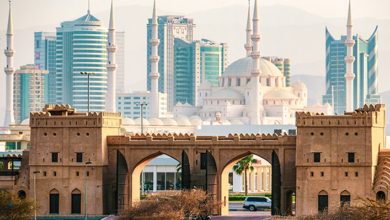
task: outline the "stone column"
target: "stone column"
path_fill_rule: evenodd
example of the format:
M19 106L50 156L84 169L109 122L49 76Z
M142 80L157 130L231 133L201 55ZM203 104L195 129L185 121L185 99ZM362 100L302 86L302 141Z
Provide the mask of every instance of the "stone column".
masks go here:
M268 167L268 184L269 182L268 187L268 191L271 192L272 177L271 174L271 167Z
M261 190L266 191L267 189L267 184L266 186L267 180L266 172L267 172L266 168L263 167L263 174L262 172L263 180L263 189Z
M157 166L153 166L153 192L156 192L157 190Z
M255 171L251 171L250 174L251 174L250 177L251 178L250 183L250 188L251 192L255 192Z

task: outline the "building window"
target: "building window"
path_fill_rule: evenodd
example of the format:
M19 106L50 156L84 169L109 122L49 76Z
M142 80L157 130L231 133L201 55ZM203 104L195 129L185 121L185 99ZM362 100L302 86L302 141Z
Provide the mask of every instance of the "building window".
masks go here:
M79 176L79 172L76 172L76 176Z
M76 153L76 159L77 157L76 161L79 163L83 162L82 161L82 153Z
M348 153L348 162L350 163L354 163L355 162L354 157L355 159L354 154L355 153Z
M43 172L43 176L46 176L46 172Z
M56 171L54 171L53 174L53 176L56 176Z
M320 161L320 153L314 153L314 161L315 163L319 163Z
M52 162L58 162L58 153L52 153Z
M310 175L312 177L314 177L314 172L311 172Z
M345 172L345 177L348 177L348 172Z
M321 172L321 177L325 176L324 175L324 172Z
M355 177L358 177L358 172L355 172Z
M207 167L207 155L206 153L202 153L200 154L201 158L201 162L200 166L201 164L201 169L205 170Z

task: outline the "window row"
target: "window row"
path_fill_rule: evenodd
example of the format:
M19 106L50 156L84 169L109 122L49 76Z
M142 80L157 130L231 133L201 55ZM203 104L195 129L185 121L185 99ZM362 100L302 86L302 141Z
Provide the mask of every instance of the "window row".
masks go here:
M347 132L346 131L345 136L350 136L350 134L351 133ZM320 136L324 136L324 133L322 132L320 132ZM314 132L311 132L310 135L313 136L315 135ZM355 131L354 136L358 136L358 133L356 132Z
M321 161L321 154L320 152L316 152L314 153L313 154L314 158L314 162L316 163L320 163ZM348 155L348 163L354 163L355 161L355 153L347 153ZM309 162L309 159L307 159L307 162ZM326 162L326 159L324 159L324 162ZM341 162L343 162L343 159L341 159ZM359 159L357 159L357 162L359 162Z
M83 162L83 153L76 153L76 162L80 163ZM51 153L52 155L51 162L58 162L58 154L60 153ZM45 158L43 158L43 162L45 162ZM73 163L73 158L71 159L72 161ZM61 159L60 157L60 161L61 163ZM89 160L90 162L90 159Z
M320 177L324 177L325 173L326 172L321 171L320 173ZM310 177L314 177L315 175L315 173L314 172L310 172ZM346 177L350 176L349 175L349 172L345 172L344 175ZM358 177L359 176L358 172L354 172L355 175L353 176Z

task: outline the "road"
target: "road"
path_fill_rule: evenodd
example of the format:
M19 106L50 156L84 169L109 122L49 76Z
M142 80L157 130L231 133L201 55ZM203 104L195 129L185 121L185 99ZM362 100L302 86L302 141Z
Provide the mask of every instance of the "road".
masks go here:
M229 214L229 216L220 216L212 217L212 220L263 220L268 218L271 216L271 212L269 211L256 212L242 211L230 211Z

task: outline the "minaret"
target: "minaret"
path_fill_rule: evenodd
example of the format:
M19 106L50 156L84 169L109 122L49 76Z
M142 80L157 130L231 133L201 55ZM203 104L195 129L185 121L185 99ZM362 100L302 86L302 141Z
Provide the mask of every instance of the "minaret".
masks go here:
M345 57L346 67L346 72L345 76L346 82L346 111L349 112L353 112L354 110L354 102L353 85L353 81L355 77L355 75L353 72L353 64L355 60L355 58L353 55L353 47L355 43L352 36L353 30L352 16L351 9L351 1L349 1L349 8L347 26L347 39L345 42L345 44L347 48L347 56Z
M11 5L11 1L9 1L9 15L7 32L6 37L7 35L7 47L5 51L5 54L7 58L7 65L5 69L4 68L6 75L6 109L5 116L4 127L10 127L8 126L15 123L13 105L13 81L14 81L13 77L15 70L13 67L13 59L15 52L13 48L13 29L12 22Z
M152 24L152 37L150 41L150 43L152 47L152 53L149 59L150 59L151 65L151 71L149 75L151 79L151 101L150 105L151 109L151 113L150 118L158 118L159 116L159 101L158 94L159 96L158 87L158 80L160 76L158 72L158 63L160 59L158 55L158 46L160 42L158 38L158 25L156 9L156 1L154 1L153 11Z
M259 77L261 72L260 69L260 43L259 43L261 38L260 34L260 30L258 8L257 0L255 0L254 12L253 21L253 33L251 37L251 38L253 42L253 50L251 54L252 60L252 68L251 73L252 77L251 78L252 83L251 104L252 106L251 125L259 125L260 123L260 105L259 101L260 97L260 92Z
M112 0L111 5L110 21L109 25L108 34L108 46L107 44L108 58L107 70L108 72L108 89L106 97L106 111L109 112L116 112L116 71L117 67L115 59L115 53L117 49L116 43L116 39L115 24L114 15L113 0Z
M247 1L249 2L248 9L248 17L247 21L246 36L246 44L244 46L246 50L246 56L252 55L251 54L253 45L252 44L251 36L252 34L252 23L250 13L250 0Z

